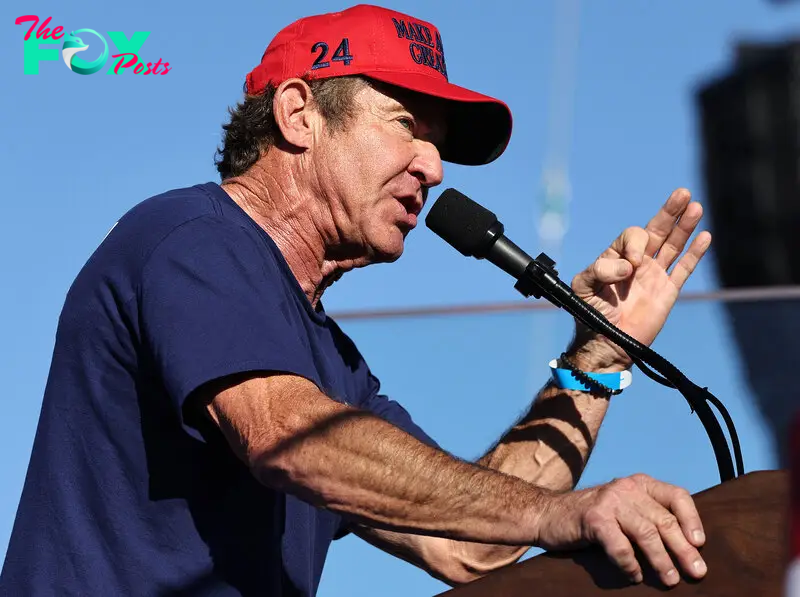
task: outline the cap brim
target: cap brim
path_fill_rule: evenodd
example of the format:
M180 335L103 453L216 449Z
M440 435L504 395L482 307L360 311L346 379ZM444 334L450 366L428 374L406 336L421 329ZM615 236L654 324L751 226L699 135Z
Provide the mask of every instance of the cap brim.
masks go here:
M439 147L442 160L463 165L481 165L490 163L499 157L507 147L512 132L512 118L511 111L505 103L494 98L451 84L444 80L420 74L373 71L361 73L365 76L409 90L447 100L447 130L444 144Z

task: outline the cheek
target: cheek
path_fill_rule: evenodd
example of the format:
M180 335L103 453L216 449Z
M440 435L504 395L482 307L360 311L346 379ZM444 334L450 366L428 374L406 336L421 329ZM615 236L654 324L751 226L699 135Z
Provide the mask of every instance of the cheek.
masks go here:
M338 143L335 138L330 149L328 173L334 180L341 180L345 184L350 185L361 186L362 182L374 177L376 173L376 165L379 148L375 142L368 139L357 138L344 140Z
M408 144L389 135L378 127L365 127L348 134L334 136L326 149L324 175L321 183L326 186L347 205L347 209L351 214L366 211L371 212L370 219L377 216L379 220L398 217L396 212L401 206L394 201L384 201L389 193L386 187L403 186L393 184L406 170L411 159L408 153Z
M352 149L348 151L342 151L333 162L333 166L329 172L330 180L334 181L338 191L351 202L355 201L360 202L366 201L369 195L374 195L382 186L382 175L372 153L356 151Z
M349 146L349 155L345 157L366 174L388 178L392 178L405 169L412 157L408 156L408 145L379 126L363 128Z

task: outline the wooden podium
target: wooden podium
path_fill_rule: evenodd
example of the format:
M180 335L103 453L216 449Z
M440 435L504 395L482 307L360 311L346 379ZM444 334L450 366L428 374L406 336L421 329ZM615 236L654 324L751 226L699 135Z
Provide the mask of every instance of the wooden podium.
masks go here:
M708 538L701 552L708 566L707 576L699 582L685 579L671 590L663 585L644 561L644 583L631 585L599 548L541 554L463 586L441 593L439 597L475 597L498 596L582 597L603 596L611 593L629 597L661 595L667 592L676 597L782 597L783 571L788 558L788 525L789 479L787 471L761 471L750 473L695 494L696 503Z

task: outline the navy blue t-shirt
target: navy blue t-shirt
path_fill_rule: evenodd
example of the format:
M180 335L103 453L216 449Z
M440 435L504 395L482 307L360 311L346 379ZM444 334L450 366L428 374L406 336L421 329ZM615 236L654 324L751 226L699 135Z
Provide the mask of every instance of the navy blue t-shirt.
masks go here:
M193 421L185 401L199 386L224 376L247 371L284 371L310 379L332 398L372 412L434 446L401 406L380 393L379 383L352 342L324 312L311 306L272 239L214 182L165 193L144 201L122 217L83 268L68 293L58 325L54 352L31 458L0 582L2 595L161 595L315 595L330 542L347 528L340 516L261 485L232 453L217 429Z

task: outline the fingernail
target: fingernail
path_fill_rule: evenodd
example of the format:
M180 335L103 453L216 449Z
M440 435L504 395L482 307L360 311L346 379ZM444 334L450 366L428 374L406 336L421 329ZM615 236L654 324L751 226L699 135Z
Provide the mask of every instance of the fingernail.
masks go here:
M620 275L624 275L628 273L629 271L629 267L627 262L620 262L617 267L617 274Z
M705 563L702 559L694 560L693 567L695 572L699 575L704 575L707 571L707 567Z
M693 533L693 538L696 543L700 544L704 543L705 539L705 536L703 532L699 530L695 530Z
M677 571L678 570L672 569L667 572L666 578L667 576L667 583L671 585L677 584L679 581Z
M641 583L643 580L643 575L641 571L638 572L633 575L633 582L639 584L637 583Z

